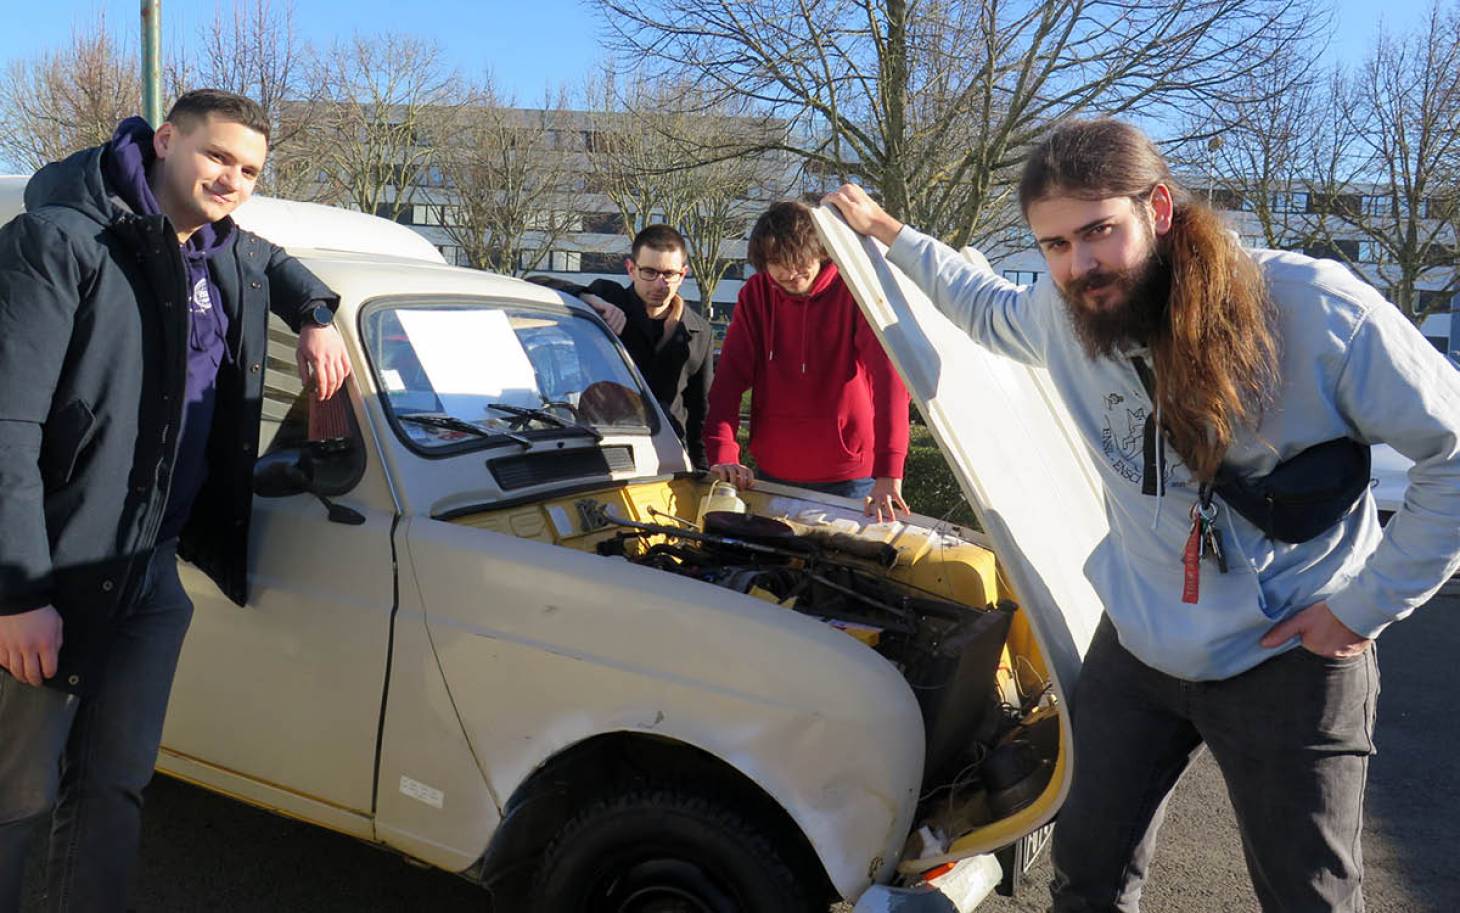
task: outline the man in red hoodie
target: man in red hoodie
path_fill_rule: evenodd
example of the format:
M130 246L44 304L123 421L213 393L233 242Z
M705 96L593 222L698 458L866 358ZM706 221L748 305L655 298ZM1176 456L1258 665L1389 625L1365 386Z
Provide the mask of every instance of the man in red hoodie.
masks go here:
M752 487L755 474L740 462L736 438L742 394L751 388L750 446L762 478L865 501L866 514L892 520L897 509L908 512L900 490L909 432L909 395L836 269L822 250L809 209L799 202L776 203L757 220L749 238L749 258L757 273L741 289L710 391L704 436L707 459L716 475L741 487Z

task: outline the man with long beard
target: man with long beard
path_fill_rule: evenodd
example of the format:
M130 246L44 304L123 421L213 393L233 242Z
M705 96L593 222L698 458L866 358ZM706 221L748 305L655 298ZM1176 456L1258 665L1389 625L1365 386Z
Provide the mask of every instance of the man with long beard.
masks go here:
M1128 124L1102 119L1066 123L1032 150L1020 181L1020 204L1054 280L1026 289L1011 285L888 215L851 184L828 196L855 229L889 244L888 256L960 327L980 343L1017 360L1046 366L1101 469L1113 547L1093 555L1085 569L1106 607L1072 698L1075 774L1053 838L1054 911L1136 910L1168 794L1197 751L1210 748L1229 787L1254 888L1265 911L1362 911L1362 805L1379 681L1373 638L1429 598L1460 566L1460 376L1393 306L1338 264L1290 253L1243 251L1213 211L1184 192L1150 140ZM1367 444L1383 440L1416 462L1403 507L1382 532L1367 487ZM1103 446L1109 428L1129 426L1134 448Z

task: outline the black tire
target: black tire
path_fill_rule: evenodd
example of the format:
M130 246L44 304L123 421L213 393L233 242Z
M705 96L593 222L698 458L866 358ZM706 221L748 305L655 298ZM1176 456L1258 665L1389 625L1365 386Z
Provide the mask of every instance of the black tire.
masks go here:
M805 913L814 909L807 901L808 888L801 883L765 830L739 813L703 797L679 789L647 787L593 802L563 827L546 852L533 886L531 909L540 913Z

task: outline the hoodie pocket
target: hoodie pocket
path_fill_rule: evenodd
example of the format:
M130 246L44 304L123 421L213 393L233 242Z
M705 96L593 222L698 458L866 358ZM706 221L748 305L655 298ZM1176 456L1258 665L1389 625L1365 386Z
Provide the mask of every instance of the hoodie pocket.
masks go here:
M790 481L823 481L845 479L861 468L863 453L850 451L845 443L840 422L836 418L777 416L770 416L755 427L751 442L751 449L758 464L773 476Z
M91 408L82 400L77 399L70 402L47 420L44 430L40 464L43 483L48 491L64 486L70 481L80 456L91 442L95 432L96 420Z

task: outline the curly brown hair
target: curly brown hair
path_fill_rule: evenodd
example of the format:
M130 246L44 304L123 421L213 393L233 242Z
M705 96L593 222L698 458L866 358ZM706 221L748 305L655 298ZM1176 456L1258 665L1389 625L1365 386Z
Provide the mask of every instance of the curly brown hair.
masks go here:
M798 265L813 261L819 262L827 259L817 234L810 208L802 203L794 201L776 202L756 220L751 232L748 243L748 258L758 273L762 272L772 263Z
M1125 197L1144 207L1158 183L1170 189L1175 205L1171 229L1158 241L1157 252L1169 270L1169 296L1157 329L1149 342L1154 362L1157 399L1167 439L1200 481L1213 479L1238 427L1255 429L1278 381L1279 344L1275 313L1260 267L1243 250L1214 210L1194 198L1175 181L1168 164L1150 139L1137 128L1110 118L1067 121L1035 146L1028 157L1019 186L1019 201L1026 218L1031 204L1052 197L1098 200Z

